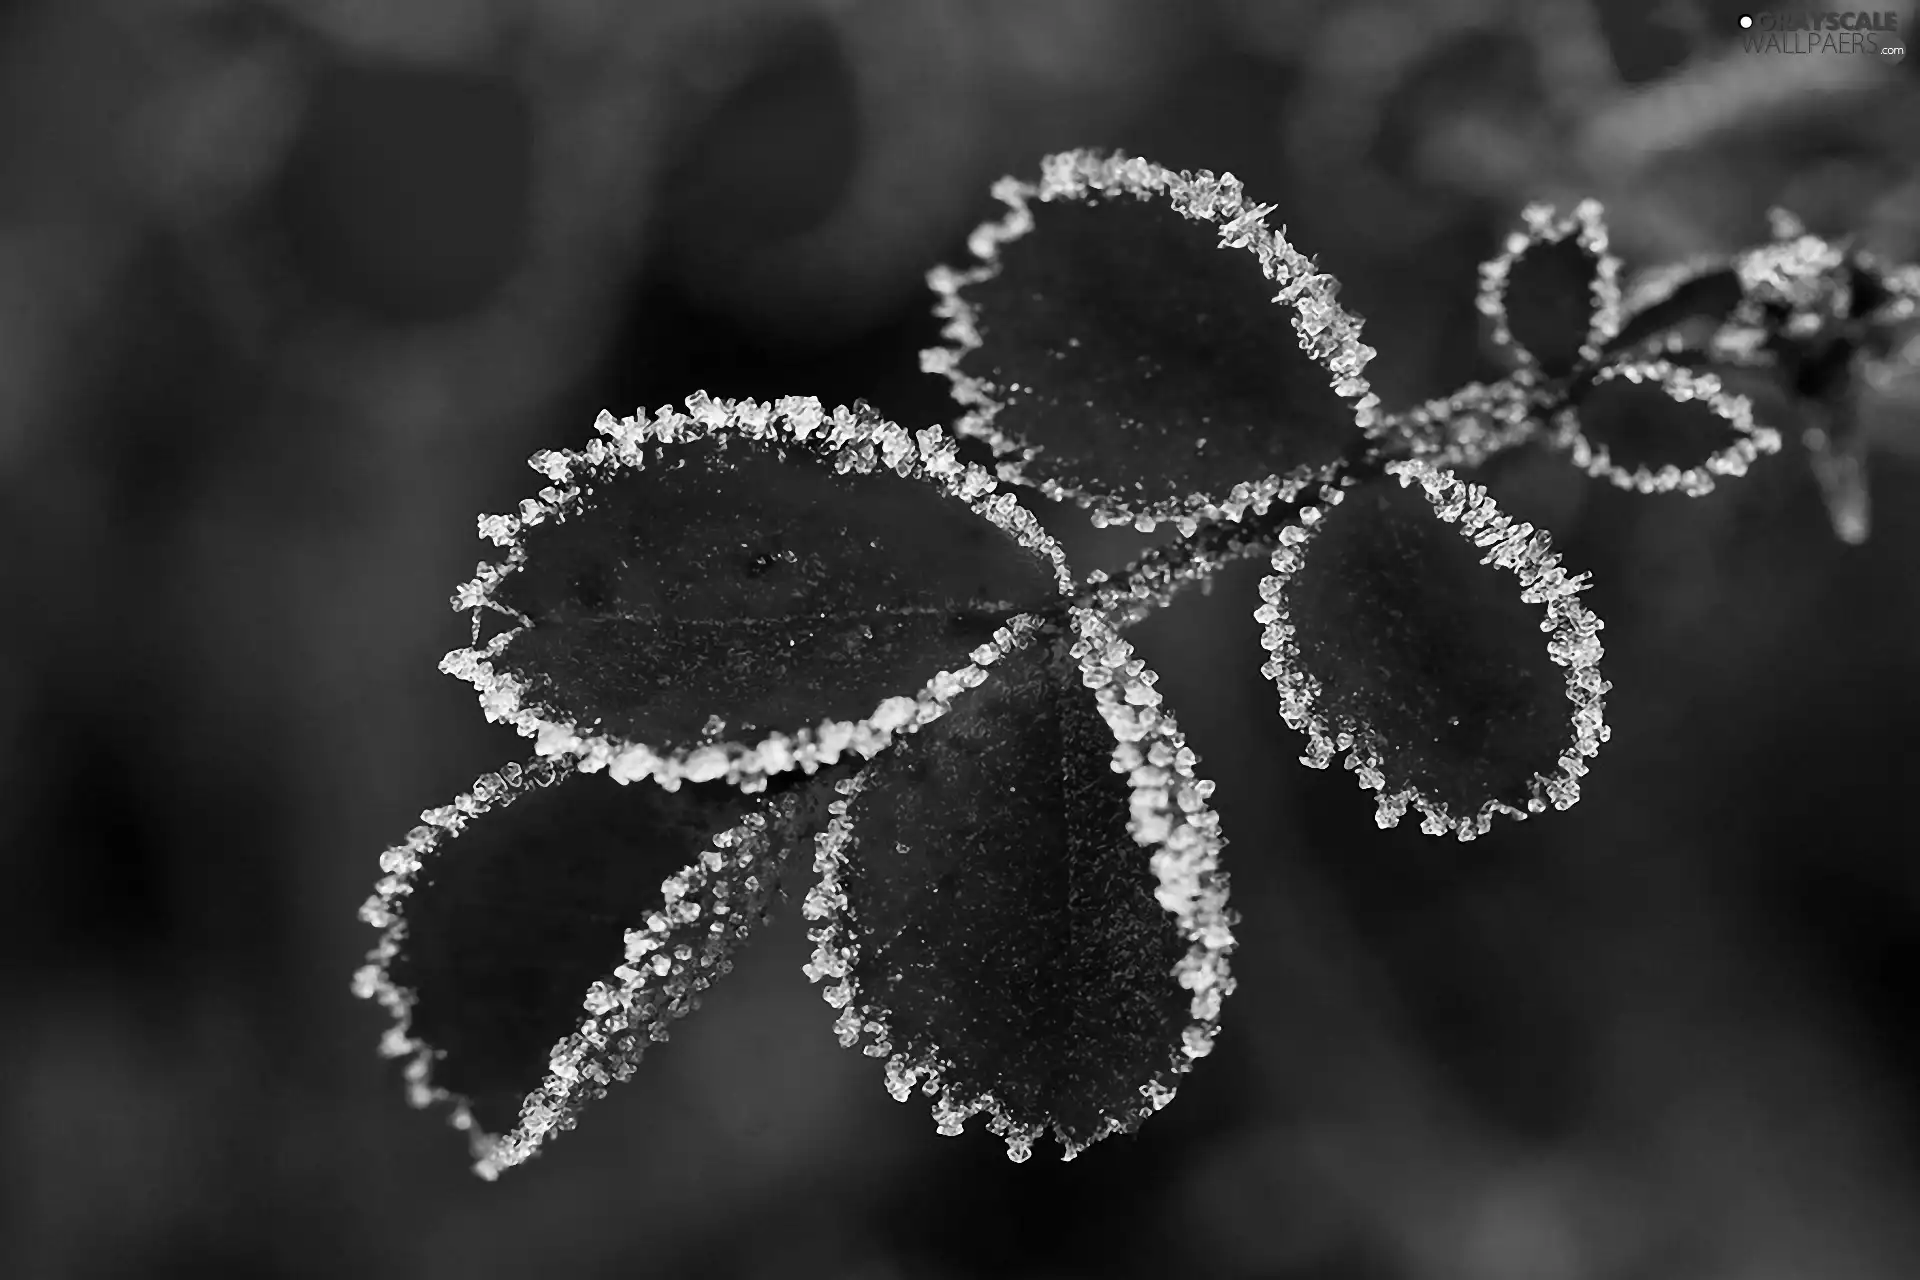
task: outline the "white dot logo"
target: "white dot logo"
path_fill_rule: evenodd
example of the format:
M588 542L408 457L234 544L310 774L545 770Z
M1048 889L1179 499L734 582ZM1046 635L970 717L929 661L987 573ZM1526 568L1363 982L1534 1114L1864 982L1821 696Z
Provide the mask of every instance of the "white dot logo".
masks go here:
M1739 20L1739 25L1744 29L1753 27L1753 20L1752 15L1742 15Z

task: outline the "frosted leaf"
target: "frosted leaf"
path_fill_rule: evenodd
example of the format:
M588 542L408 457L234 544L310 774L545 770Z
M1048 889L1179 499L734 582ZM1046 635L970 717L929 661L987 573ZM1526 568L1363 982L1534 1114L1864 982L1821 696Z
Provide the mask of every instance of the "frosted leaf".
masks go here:
M1627 361L1598 369L1576 404L1557 415L1551 439L1587 474L1640 493L1675 492L1698 497L1713 490L1716 476L1742 477L1758 455L1776 453L1781 445L1778 431L1756 424L1748 397L1727 393L1714 373L1689 371L1665 361Z
M603 413L585 451L542 451L533 465L554 482L514 514L482 521L510 552L455 593L454 607L474 613L474 644L446 656L441 668L475 684L488 718L512 723L544 755L568 755L623 782L651 777L665 784L721 779L755 787L768 775L879 751L907 723L940 714L954 686L970 676L969 653L994 637L1030 624L1029 611L1053 605L1071 582L1056 543L985 471L957 460L954 443L936 428L912 436L864 408L823 410L813 399L725 402L696 394L686 408L621 420ZM483 643L481 626L491 612L510 625Z
M1262 670L1278 687L1283 719L1309 738L1304 763L1324 768L1340 750L1364 787L1379 793L1377 822L1393 827L1411 804L1423 813L1422 831L1468 839L1488 831L1495 813L1517 817L1574 804L1587 763L1607 737L1602 698L1609 687L1598 673L1600 622L1576 598L1586 581L1566 575L1546 533L1501 514L1485 492L1422 460L1388 463L1399 484L1350 489L1336 511L1283 529L1255 616L1271 658ZM1502 575L1518 578L1517 593Z
M423 824L381 857L383 876L360 916L383 933L353 982L356 995L378 1001L395 1020L382 1042L383 1055L404 1059L409 1098L415 1107L444 1106L454 1126L468 1133L476 1172L487 1179L533 1155L550 1134L572 1128L582 1107L631 1075L648 1043L667 1039L669 1025L696 1007L700 991L731 967L730 956L766 911L800 820L825 783L789 775L780 794L751 797L723 784L679 788L623 787L580 773L572 760L537 760L483 776L450 806L423 814Z
M1704 258L1652 269L1637 276L1623 293L1621 330L1607 346L1611 353L1684 347L1706 350L1720 328L1729 321L1742 298L1740 278L1732 263L1720 258Z
M1191 752L1153 687L1154 677L1101 615L1076 608L1071 636L1037 638L1003 656L985 685L943 719L921 727L847 785L816 848L821 881L806 904L817 949L808 976L834 979L827 1001L844 1008L842 1042L872 1037L867 1052L886 1057L887 1090L902 1102L916 1090L931 1098L938 1131L956 1135L968 1117L982 1112L1019 1162L1042 1131L1052 1129L1071 1158L1102 1137L1132 1130L1171 1096L1178 1077L1212 1048L1221 1003L1234 987L1226 959L1234 943L1218 826Z
M1588 199L1563 216L1544 204L1529 205L1522 213L1522 226L1510 234L1500 254L1482 265L1478 308L1491 321L1493 340L1523 369L1557 379L1599 359L1602 346L1616 333L1619 323L1618 259L1611 254L1599 204Z
M1141 159L1076 151L1047 157L1038 184L1004 178L993 190L1010 212L975 231L969 245L978 264L963 272L941 267L929 276L949 345L922 353L923 369L947 376L965 413L958 428L993 445L1003 475L1091 509L1097 523L1126 522L1150 530L1158 520L1191 517L1236 519L1317 482L1374 418L1378 403L1363 374L1373 352L1360 341L1360 322L1336 303L1337 283L1265 223L1272 207L1249 203L1232 175L1172 172Z

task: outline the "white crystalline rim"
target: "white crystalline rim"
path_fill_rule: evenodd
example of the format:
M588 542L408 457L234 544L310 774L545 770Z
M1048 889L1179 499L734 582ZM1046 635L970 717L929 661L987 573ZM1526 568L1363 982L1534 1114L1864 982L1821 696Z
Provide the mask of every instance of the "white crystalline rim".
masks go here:
M887 746L896 730L943 715L950 698L978 674L977 664L937 673L919 690L886 699L862 721L828 721L751 742L715 742L667 750L591 732L564 720L550 719L530 703L526 686L491 661L530 623L493 599L495 588L527 560L521 530L549 519L563 519L591 484L644 465L644 445L727 438L809 449L841 470L868 473L885 469L956 499L1048 561L1063 597L1074 585L1061 549L1034 517L979 466L959 461L953 440L937 426L912 434L892 423L842 407L826 410L812 397L786 397L774 402L714 399L701 392L688 397L684 413L669 407L619 420L603 410L595 424L598 435L581 451L541 451L528 464L553 481L513 514L480 517L479 535L509 549L505 561L483 565L451 598L455 610L474 614L473 644L445 655L440 669L473 684L488 720L506 722L534 742L539 756L574 756L585 773L605 769L619 783L650 778L671 791L683 782L723 779L750 791L764 787L767 776L796 768L811 772L851 751L868 757ZM517 624L480 643L481 616L488 609ZM1001 628L997 636L1035 625L1030 615L1019 615Z
M1514 338L1509 326L1506 296L1513 265L1533 248L1560 243L1571 236L1595 258L1596 268L1590 287L1590 316L1588 330L1578 350L1581 363L1598 363L1604 345L1618 334L1621 322L1620 260L1611 253L1601 205L1590 199L1579 202L1570 213L1560 216L1550 204L1534 203L1522 210L1522 226L1509 234L1501 253L1481 265L1477 309L1491 320L1494 341L1511 353L1525 375L1539 376L1539 359Z
M1386 417L1381 434L1399 438L1419 456L1439 466L1476 468L1496 454L1524 443L1541 431L1539 410L1548 397L1526 380L1510 378L1487 384L1472 382L1450 394Z
M1773 209L1775 242L1740 253L1731 260L1741 282L1742 301L1712 343L1711 354L1726 362L1761 366L1774 360L1766 345L1777 327L1793 337L1808 337L1852 311L1854 301L1849 264L1874 277L1890 296L1864 321L1873 326L1904 324L1920 315L1920 264L1887 265L1870 252L1852 250L1807 232L1796 218ZM1767 315L1768 303L1788 309L1783 325Z
M380 1042L382 1056L408 1059L405 1071L409 1103L416 1108L446 1105L451 1126L468 1134L475 1173L488 1180L533 1156L551 1133L573 1128L580 1106L605 1094L608 1084L628 1080L648 1043L666 1041L671 1024L697 1007L699 993L732 966L726 956L750 926L773 887L770 875L751 879L772 866L767 813L751 813L740 826L718 833L700 858L663 883L662 903L640 928L627 931L625 959L585 990L579 1023L551 1049L548 1072L525 1097L516 1127L502 1135L484 1133L466 1098L433 1082L433 1065L445 1052L412 1034L412 1013L418 993L395 984L388 971L408 935L403 903L422 868L460 834L468 821L509 805L533 787L554 785L575 771L572 760L537 760L483 776L449 806L427 811L406 841L381 854L383 877L359 912L362 920L383 932L352 981L356 996L377 1001L394 1020ZM683 942L669 953L664 943L703 918L723 932L706 931L697 948ZM750 920L730 927L720 922L745 914ZM792 804L784 797L770 811Z
M1496 800L1485 801L1475 813L1459 814L1413 787L1389 792L1378 751L1366 741L1370 727L1337 725L1320 712L1320 684L1303 669L1286 589L1305 561L1305 553L1326 519L1323 508L1303 508L1300 521L1282 531L1271 561L1275 572L1261 583L1262 604L1253 615L1263 627L1262 644L1271 656L1261 672L1277 684L1283 720L1309 737L1309 750L1300 760L1311 767L1326 768L1337 751L1347 750L1344 766L1356 773L1363 788L1378 792L1376 821L1381 828L1394 827L1412 804L1423 813L1422 832L1431 835L1456 834L1463 842L1488 831L1495 813L1523 819L1531 812L1569 808L1579 799L1579 781L1610 732L1603 720L1604 695L1610 687L1597 669L1603 650L1596 636L1603 624L1576 599L1587 583L1585 574L1569 577L1545 532L1501 514L1481 486L1463 484L1450 472L1418 459L1388 463L1386 470L1408 488L1417 480L1436 514L1486 553L1480 562L1512 572L1520 581L1522 601L1544 606L1543 630L1552 661L1566 669L1566 696L1572 705L1571 740L1552 775L1534 774L1526 811ZM1340 502L1338 489L1321 493L1328 508Z
M1850 263L1874 277L1890 296L1867 320L1876 326L1903 323L1920 315L1920 264L1888 265L1871 252L1853 251L1805 231L1796 219L1775 225L1775 242L1744 252L1734 259L1745 297L1737 318L1746 325L1764 328L1767 322L1760 306L1769 302L1789 308L1788 331L1817 329L1821 324L1849 313L1852 304L1851 276L1842 269Z
M1590 441L1581 428L1578 406L1566 408L1555 417L1552 444L1568 452L1573 463L1594 478L1605 479L1620 488L1645 494L1678 492L1697 497L1713 491L1715 476L1743 477L1758 455L1777 453L1782 442L1777 430L1755 423L1751 402L1746 396L1724 392L1720 379L1710 372L1694 372L1663 360L1625 361L1595 370L1594 385L1620 379L1636 384L1652 384L1678 403L1699 402L1739 433L1733 442L1687 469L1668 464L1655 471L1641 465L1630 470L1613 461L1606 447Z
M1112 768L1127 775L1132 794L1129 830L1135 842L1149 850L1160 904L1174 916L1190 947L1171 975L1192 993L1189 1023L1164 1072L1140 1088L1142 1102L1129 1118L1109 1120L1101 1132L1077 1144L1058 1133L1066 1159L1165 1106L1176 1094L1172 1081L1213 1050L1221 1004L1236 986L1229 967L1235 917L1227 906L1227 880L1218 863L1225 839L1207 802L1214 785L1194 775L1197 760L1154 687L1155 678L1105 618L1089 609L1071 611L1082 678L1116 737ZM936 1050L917 1058L896 1050L881 1010L867 1003L851 974L859 953L845 926L846 898L841 879L852 834L848 802L861 791L862 777L841 783L827 830L817 838L815 869L822 877L803 904L816 950L804 971L811 981L836 980L822 992L829 1005L842 1011L834 1027L844 1047L868 1034L867 1056L886 1058L887 1089L903 1103L916 1088L933 1101L932 1112L941 1135L958 1135L968 1117L985 1112L989 1131L1005 1138L1012 1161L1026 1161L1043 1127L1017 1123L995 1095L966 1096L945 1081L946 1064Z
M1798 220L1778 209L1769 211L1774 225L1774 242L1736 254L1732 262L1741 285L1742 300L1712 344L1712 353L1717 357L1746 364L1765 364L1772 358L1764 348L1777 323L1766 313L1769 305L1785 307L1788 313L1782 329L1788 336L1807 336L1848 310L1852 292L1840 269L1846 264L1847 251L1820 237L1807 234Z
M1846 250L1821 237L1805 233L1796 223L1776 228L1776 241L1738 254L1733 262L1748 302L1772 302L1786 305L1795 311L1839 305L1845 292L1839 273L1846 262Z
M966 409L956 429L993 447L1002 479L1034 487L1053 500L1072 500L1092 513L1096 525L1125 522L1146 533L1163 520L1181 520L1184 533L1194 518L1237 520L1249 509L1262 513L1274 500L1285 501L1327 476L1327 466L1301 466L1288 473L1240 483L1225 495L1199 495L1136 507L1113 497L1026 476L1025 466L1040 450L1000 431L993 422L1001 406L990 383L961 370L965 356L982 346L977 311L962 295L967 287L994 278L1000 272L999 247L1024 237L1034 226L1031 202L1087 198L1088 194L1124 192L1141 198L1164 197L1182 216L1219 227L1221 247L1250 251L1268 279L1282 287L1273 301L1291 307L1301 349L1325 369L1335 393L1354 402L1357 427L1371 434L1379 403L1363 373L1375 352L1360 340L1361 321L1336 303L1337 283L1264 221L1275 206L1246 203L1240 182L1231 174L1174 172L1140 158L1075 149L1045 157L1037 185L1006 176L995 183L991 193L1009 207L1002 219L980 225L969 237L969 249L979 264L963 272L942 265L927 275L948 345L921 352L921 369L948 377L954 400Z

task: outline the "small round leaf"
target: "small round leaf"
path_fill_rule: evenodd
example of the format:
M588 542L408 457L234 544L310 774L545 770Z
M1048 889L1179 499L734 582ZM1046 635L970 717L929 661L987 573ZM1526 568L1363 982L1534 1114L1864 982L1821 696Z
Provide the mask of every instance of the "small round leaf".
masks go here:
M1576 403L1556 417L1551 439L1587 474L1640 493L1675 492L1698 497L1713 490L1716 476L1742 477L1758 455L1777 453L1781 443L1778 431L1755 424L1751 404L1746 396L1726 394L1714 373L1689 371L1664 360L1621 362L1598 369Z
M1003 476L1091 508L1096 524L1128 520L1147 530L1159 519L1234 518L1298 491L1335 462L1378 407L1362 373L1373 352L1359 341L1360 323L1336 303L1337 284L1265 222L1272 207L1248 203L1232 175L1172 172L1142 159L1077 151L1047 157L1038 185L1004 178L993 191L1011 210L1001 221L979 227L969 244L979 265L965 272L941 267L930 275L950 346L922 353L923 368L949 376L956 400L968 408L958 429L991 443Z
M1421 460L1388 464L1400 484L1323 491L1324 505L1303 508L1300 521L1283 530L1257 613L1271 659L1262 669L1279 689L1283 719L1310 739L1303 763L1324 768L1340 750L1364 787L1379 793L1377 820L1382 827L1395 826L1411 803L1423 813L1422 831L1468 839L1487 831L1496 812L1515 817L1575 804L1588 761L1606 738L1602 698L1608 687L1598 672L1600 622L1576 598L1585 581L1565 574L1546 534L1500 513L1483 490Z
M1522 214L1523 226L1510 234L1501 254L1482 265L1478 309L1492 321L1494 341L1521 367L1557 379L1599 359L1601 347L1616 333L1619 320L1618 260L1608 251L1607 235L1598 203L1588 199L1563 217L1543 203L1530 206Z
M378 1001L395 1019L382 1042L383 1056L407 1059L406 1078L413 1106L445 1105L454 1126L469 1133L476 1172L489 1179L536 1153L547 1136L573 1127L582 1108L631 1076L643 1051L690 1010L770 904L810 788L827 784L795 775L778 793L751 797L721 782L668 790L650 784L627 786L579 772L570 759L507 765L443 808L427 811L405 841L382 854L383 877L360 913L382 936L353 982L356 995Z

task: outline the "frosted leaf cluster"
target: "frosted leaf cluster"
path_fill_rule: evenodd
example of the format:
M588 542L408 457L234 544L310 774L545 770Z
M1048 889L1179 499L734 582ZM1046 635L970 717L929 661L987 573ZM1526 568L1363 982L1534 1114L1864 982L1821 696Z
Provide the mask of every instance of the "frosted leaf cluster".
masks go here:
M682 406L599 420L584 448L535 453L539 493L478 526L504 552L453 593L473 632L441 667L476 688L485 715L533 739L536 759L486 775L380 856L382 877L360 915L381 934L353 988L392 1016L381 1052L402 1061L411 1102L446 1106L485 1178L523 1162L671 1034L772 903L786 855L810 837L819 882L805 897L811 960L841 1042L879 1060L891 1096L926 1098L942 1135L980 1115L1018 1163L1051 1131L1069 1158L1153 1115L1215 1042L1236 937L1212 792L1147 667L1119 633L1235 561L1266 557L1255 617L1282 715L1319 769L1341 754L1389 828L1417 808L1425 834L1471 840L1507 818L1570 808L1608 732L1599 622L1546 531L1502 513L1484 489L1455 475L1539 438L1589 475L1633 492L1702 495L1782 444L1724 379L1762 370L1782 377L1842 537L1865 537L1865 446L1854 399L1893 356L1894 327L1920 318L1920 267L1889 267L1779 216L1769 245L1642 276L1623 294L1598 204L1532 208L1481 273L1477 304L1512 373L1387 413L1364 376L1373 352L1323 274L1228 174L1171 171L1135 156L1069 150L993 187L1007 212L970 236L971 265L929 273L946 345L921 353L960 405L959 433L992 448L997 474L967 461L944 428L908 432L866 407L689 396ZM1003 481L1087 508L1095 524L1178 531L1118 573L1074 579L1058 546Z

